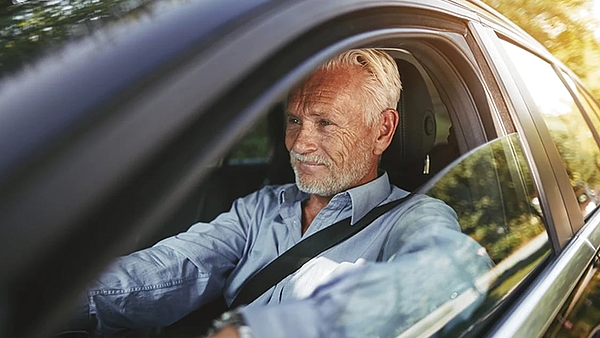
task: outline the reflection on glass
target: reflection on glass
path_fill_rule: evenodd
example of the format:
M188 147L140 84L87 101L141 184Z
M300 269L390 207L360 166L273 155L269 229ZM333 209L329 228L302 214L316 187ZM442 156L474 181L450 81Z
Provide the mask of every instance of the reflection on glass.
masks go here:
M510 43L503 41L504 45L528 88L547 125L553 140L556 145L564 164L582 213L585 216L595 209L600 202L599 198L600 188L600 150L584 118L578 108L573 98L554 70L551 65L528 52Z
M430 196L443 200L456 211L462 231L472 237L484 247L495 264L491 271L479 277L477 281L481 288L487 290L487 297L470 320L464 322L448 332L447 336L460 336L464 334L476 332L479 323L484 320L539 263L550 252L550 248L537 193L534 188L530 171L523 154L517 134L513 134L489 143L464 156L443 172L422 190Z
M578 85L575 82L567 73L561 72L569 86L573 89L578 100L581 104L587 116L592 124L592 128L596 130L596 131L600 131L600 108L596 104L593 99Z
M427 194L442 200L455 209L463 231L485 246L492 260L497 263L501 262L517 249L545 232L539 201L531 179L530 173L520 148L517 135L512 135L492 142L473 152L447 170L446 174L427 186Z
M155 0L64 0L42 1L24 1L0 10L0 78L15 71L23 65L30 62L39 57L46 51L59 46L66 41L89 35L97 29L117 20L137 18L143 14L148 14L153 11L145 5Z
M596 338L600 337L600 274L597 267L593 265L584 276L577 288L571 296L569 300L555 319L547 332L544 337L563 337L568 338L573 337L592 338Z
M584 90L577 84L577 92L579 96L585 97L585 102L591 109L587 110L589 115L592 120L594 127L596 131L600 131L600 107L598 101L591 96L588 92Z

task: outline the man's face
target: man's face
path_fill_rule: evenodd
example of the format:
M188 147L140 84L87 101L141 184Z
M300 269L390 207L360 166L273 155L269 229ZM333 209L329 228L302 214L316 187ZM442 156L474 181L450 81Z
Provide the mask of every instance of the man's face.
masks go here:
M374 153L374 146L377 133L367 126L363 104L365 96L363 86L366 76L365 70L357 66L349 66L331 70L321 70L316 72L301 86L292 93L288 102L286 136L286 147L290 152L291 164L296 176L296 183L302 191L319 196L331 196L348 189L368 182L377 176L378 155Z

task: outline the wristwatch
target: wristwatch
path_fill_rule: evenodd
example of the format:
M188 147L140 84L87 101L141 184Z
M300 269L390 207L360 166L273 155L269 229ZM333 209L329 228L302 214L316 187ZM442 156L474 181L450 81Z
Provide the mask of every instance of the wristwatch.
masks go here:
M224 328L228 326L232 326L236 328L239 333L241 338L253 338L252 334L251 329L247 324L238 308L224 313L218 318L213 321L208 333L209 336L214 334Z

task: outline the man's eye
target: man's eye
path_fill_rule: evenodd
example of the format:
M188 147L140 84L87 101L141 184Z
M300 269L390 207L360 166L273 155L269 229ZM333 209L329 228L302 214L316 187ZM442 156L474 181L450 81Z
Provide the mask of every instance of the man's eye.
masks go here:
M290 117L289 119L288 117L288 123L291 124L300 124L300 120L297 118Z
M319 122L321 126L327 126L331 125L331 122L330 121L322 120Z

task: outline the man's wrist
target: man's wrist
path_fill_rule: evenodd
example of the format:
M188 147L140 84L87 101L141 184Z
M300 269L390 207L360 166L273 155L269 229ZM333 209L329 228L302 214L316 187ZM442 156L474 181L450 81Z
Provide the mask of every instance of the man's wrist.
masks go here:
M232 327L237 329L240 338L253 338L252 334L251 329L247 324L242 314L238 309L233 309L235 310L228 311L224 313L218 318L214 320L211 327L209 331L209 335L212 335L227 327Z

